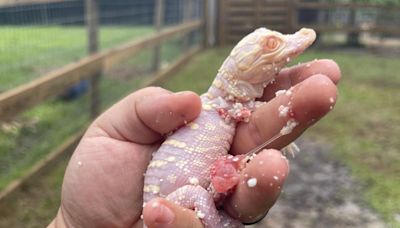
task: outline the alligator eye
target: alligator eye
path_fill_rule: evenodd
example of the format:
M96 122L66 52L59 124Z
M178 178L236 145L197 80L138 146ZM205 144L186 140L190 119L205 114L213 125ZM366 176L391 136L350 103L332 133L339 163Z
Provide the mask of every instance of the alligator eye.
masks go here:
M280 39L274 36L268 36L270 37L266 37L264 43L264 50L267 51L273 51L280 45L281 41Z

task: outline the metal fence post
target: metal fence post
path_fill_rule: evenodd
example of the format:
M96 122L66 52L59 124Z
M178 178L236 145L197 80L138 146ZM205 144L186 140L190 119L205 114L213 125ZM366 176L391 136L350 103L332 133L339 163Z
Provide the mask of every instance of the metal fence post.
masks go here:
M98 6L98 0L85 0L85 16L87 32L88 42L88 54L90 55L94 54L98 52L98 29L99 19L98 11L99 13ZM91 86L90 97L90 113L91 117L95 117L99 114L100 110L100 102L99 85L102 71L100 70L94 74L91 78L90 82Z
M163 25L164 11L164 1L162 0L156 0L155 4L154 15L154 24L156 32L159 33L162 29ZM161 44L157 45L156 45L154 49L154 56L152 68L153 71L156 72L160 69L161 63Z

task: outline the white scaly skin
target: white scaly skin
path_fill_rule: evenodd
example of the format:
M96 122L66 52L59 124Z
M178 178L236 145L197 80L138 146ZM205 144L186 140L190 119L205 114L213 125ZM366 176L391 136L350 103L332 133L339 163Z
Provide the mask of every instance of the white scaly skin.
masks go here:
M234 135L237 122L247 121L251 112L256 108L255 99L262 96L264 89L268 83L275 79L281 68L311 45L316 36L314 31L310 29L302 29L294 34L286 35L263 28L260 28L243 38L234 48L219 70L217 75L208 92L201 96L203 109L198 118L170 135L154 154L145 175L144 196L145 203L156 197L164 197L182 206L196 210L206 228L229 227L243 227L240 222L217 210L214 201L214 193L210 192L213 188L211 184L210 168L214 162L228 153Z

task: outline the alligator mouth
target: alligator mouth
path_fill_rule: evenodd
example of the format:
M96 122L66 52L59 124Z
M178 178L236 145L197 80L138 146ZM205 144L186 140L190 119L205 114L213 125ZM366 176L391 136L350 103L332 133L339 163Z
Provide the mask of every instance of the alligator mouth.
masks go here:
M287 35L287 47L285 48L281 54L282 57L286 56L286 58L289 58L289 61L294 58L296 57L304 51L310 46L312 45L316 38L316 34L314 30L305 28L303 28L291 35ZM285 59L282 60L285 61Z

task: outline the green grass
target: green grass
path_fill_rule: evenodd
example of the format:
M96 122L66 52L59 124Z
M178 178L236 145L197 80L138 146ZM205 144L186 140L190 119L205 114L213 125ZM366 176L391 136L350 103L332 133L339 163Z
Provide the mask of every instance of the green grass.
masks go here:
M310 131L306 135L334 145L334 155L350 167L353 175L361 181L365 187L364 198L372 207L382 214L386 221L395 226L400 226L394 219L395 214L400 214L400 141L398 137L400 133L400 99L398 95L400 86L400 66L396 60L391 58L381 58L370 55L344 54L337 52L327 54L320 52L315 52L305 55L303 59L310 55L316 58L322 58L327 57L335 59L339 64L342 70L343 78L339 87L339 99L334 111Z
M67 138L87 124L89 120L89 98L85 96L77 100L68 102L63 102L58 99L54 99L36 107L18 116L10 123L0 123L0 189L3 189L11 181L23 175L34 164L50 151L60 144ZM113 69L103 75L100 91L102 105L104 109L117 99L127 93L136 89L145 77L140 77L149 72L152 59L152 51L148 49L141 52L118 65ZM47 53L53 53L54 49L59 50L61 55L73 45L79 48L84 29L72 27L26 28L26 32L19 27L14 29L3 28L4 35L1 40L4 49L12 44L12 40L20 39L19 46L23 40L23 34L39 35L38 30L42 30L46 35L54 33L54 36L63 37L59 33L68 34L68 38L52 43L51 48L45 51L45 42L41 43L38 38L30 43L32 50L26 50L25 54L29 55L40 50ZM147 28L133 28L110 27L101 29L101 40L104 47L111 47L144 35L151 31ZM174 38L165 43L162 47L162 62L166 64L176 58L180 53L180 44L178 39ZM0 81L4 80L3 88L9 87L34 77L35 73L29 74L22 68L15 68L12 76L0 76ZM65 55L54 61L50 60L46 63L37 63L36 67L40 68L49 65L64 64L71 60L71 56ZM7 56L9 62L18 61L24 56L17 52L14 57ZM8 64L1 64L0 67L4 67ZM19 75L27 76L20 79ZM79 56L79 52L73 54ZM6 55L0 55L5 59Z
M2 205L0 205L0 227L20 227L31 228L46 227L56 215L60 202L60 194L63 177L67 161L63 161L54 169L50 173L35 181L35 186L25 189L21 192L17 193L17 199L10 200Z
M19 116L12 123L0 123L0 189L4 188L11 181L25 174L29 168L50 151L59 145L69 136L88 124L89 116L88 97L84 96L74 101L66 102L55 99L38 106ZM0 227L20 227L22 223L29 224L29 227L37 227L47 225L59 204L58 195L60 190L59 186L42 192L40 188L47 188L46 184L52 186L61 184L63 167L56 172L49 174L29 191L20 193L18 202L11 202L5 207L0 207ZM106 108L122 96L138 88L143 81L149 79L144 74L148 73L152 62L152 49L143 51L121 63L110 71L104 73L100 86L102 109ZM161 63L166 65L175 60L181 53L181 42L179 38L173 38L163 43L161 51ZM68 61L68 57L64 61Z
M45 73L69 63L77 60L86 55L87 51L86 31L84 27L70 26L31 26L11 27L1 26L0 31L0 92L14 87L29 81ZM151 27L116 27L110 26L108 27L101 27L99 33L99 45L101 50L113 47L136 38L153 33Z

